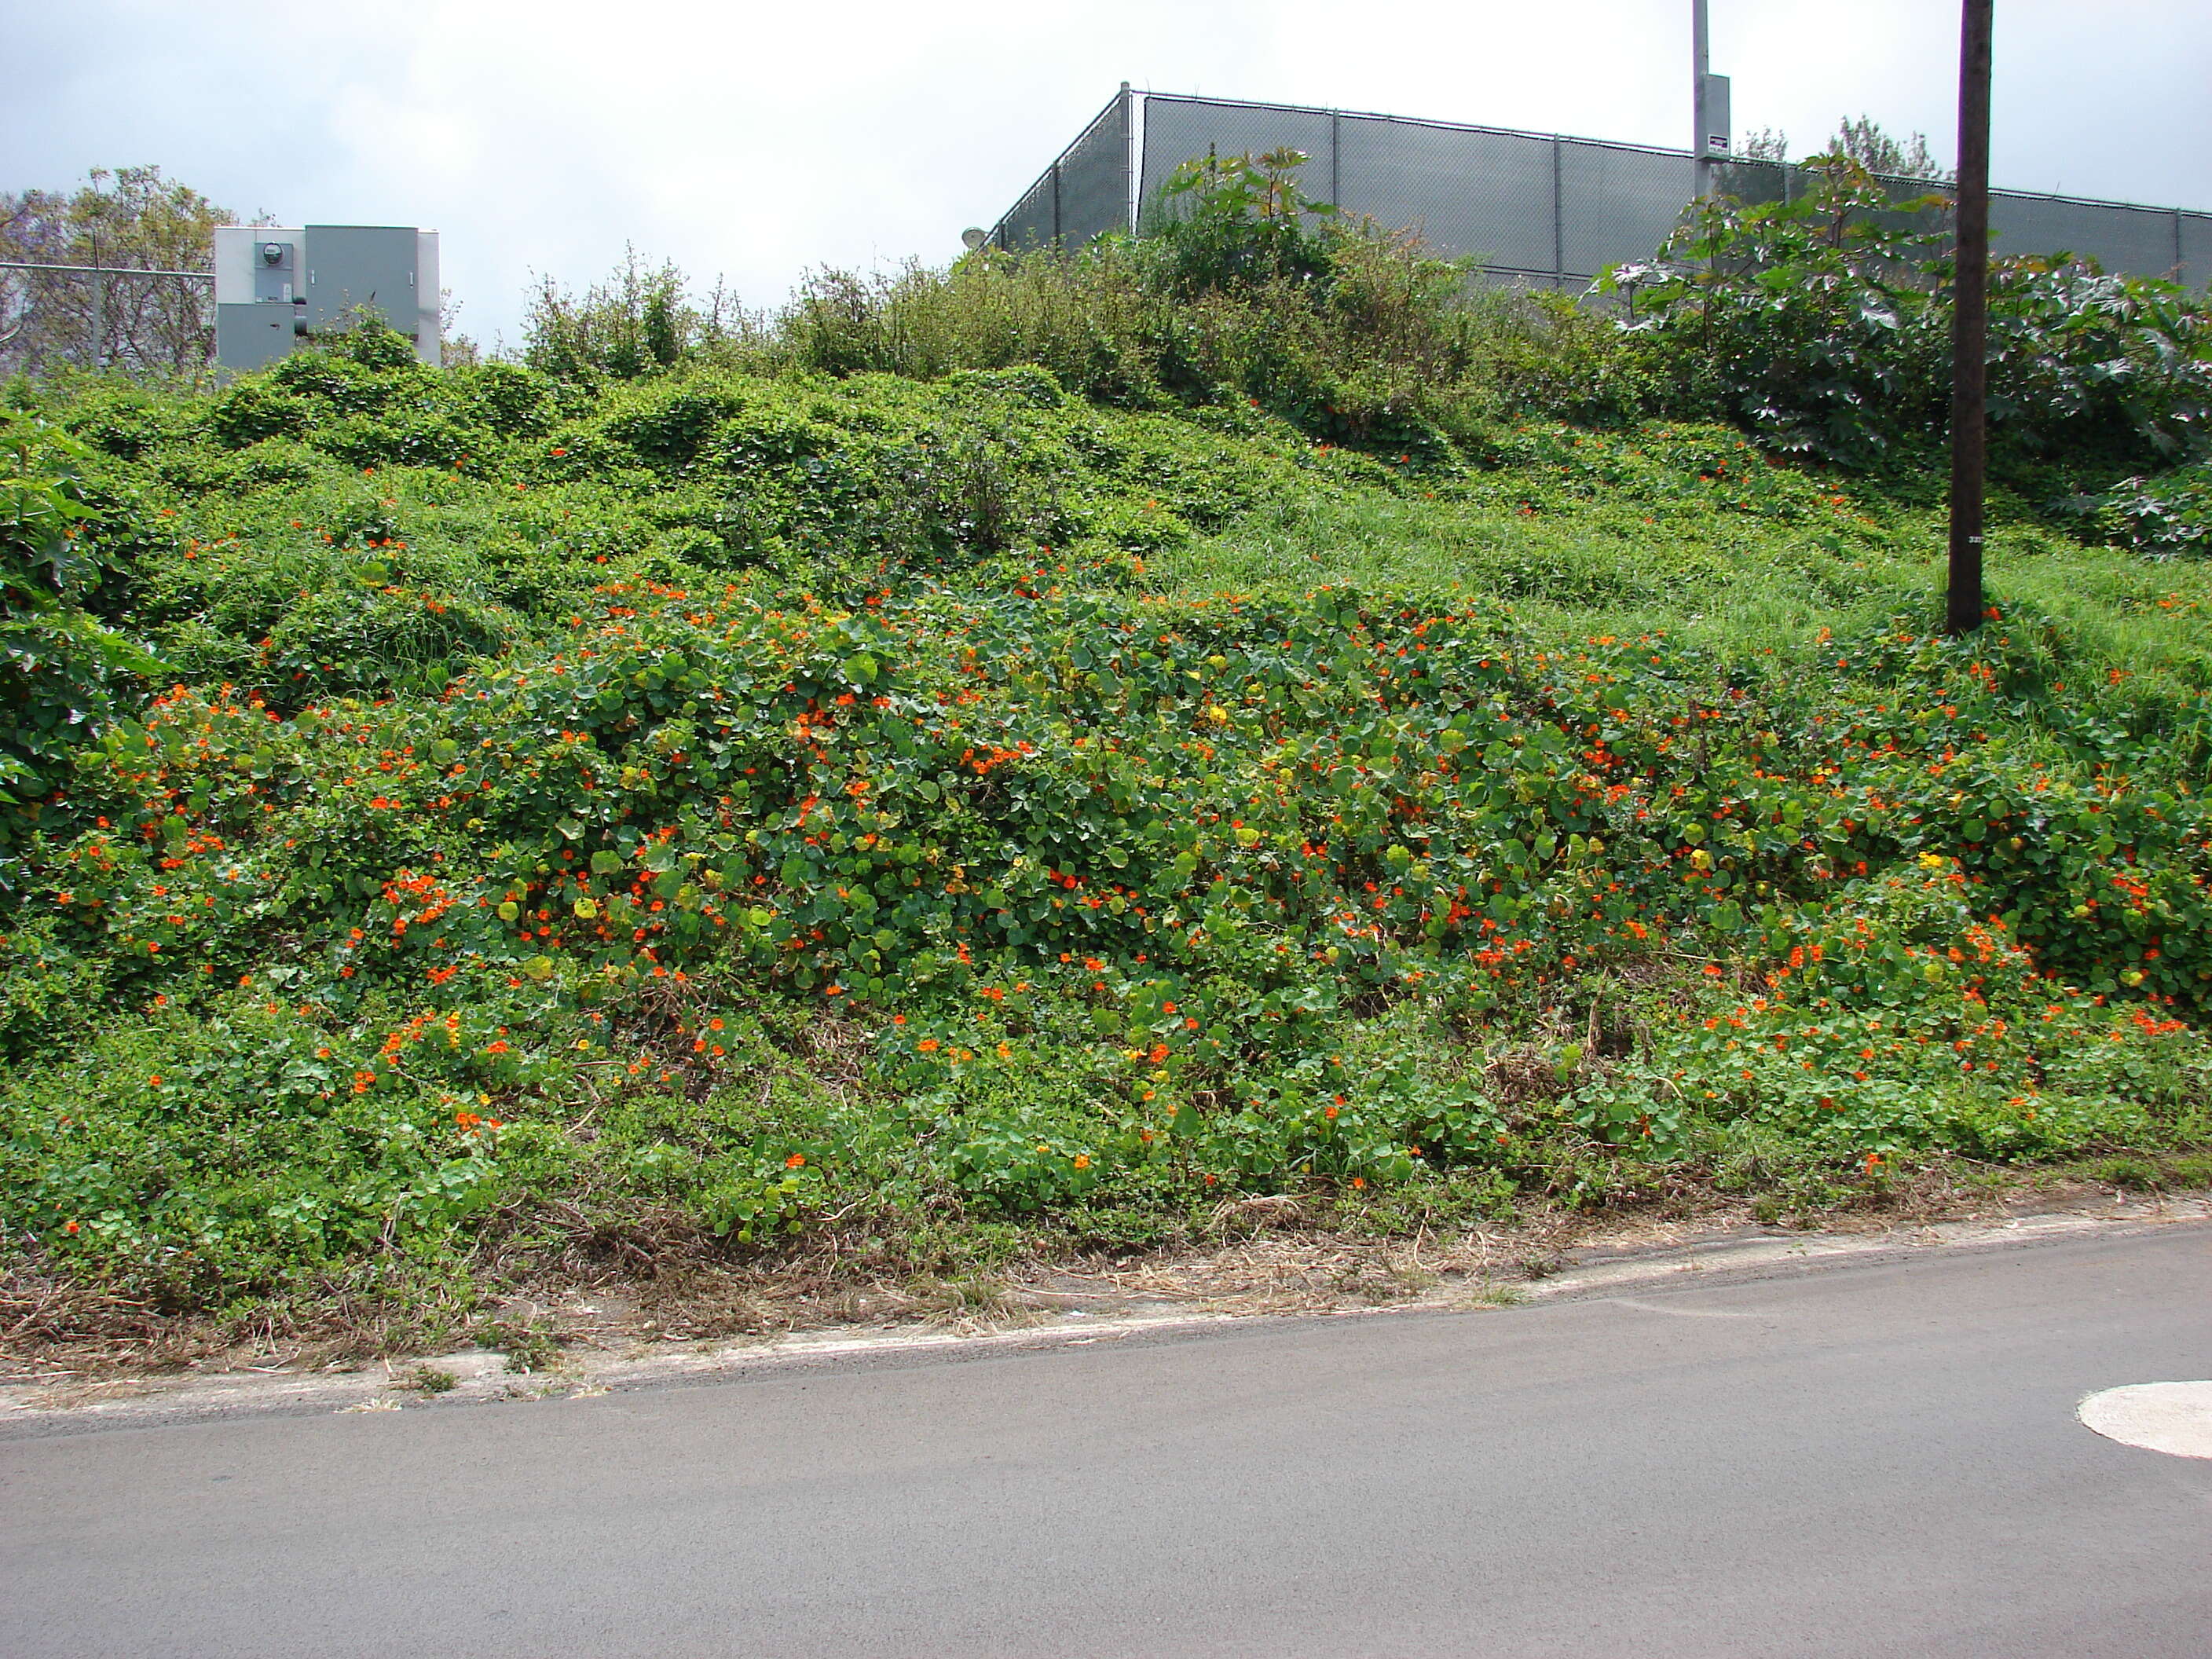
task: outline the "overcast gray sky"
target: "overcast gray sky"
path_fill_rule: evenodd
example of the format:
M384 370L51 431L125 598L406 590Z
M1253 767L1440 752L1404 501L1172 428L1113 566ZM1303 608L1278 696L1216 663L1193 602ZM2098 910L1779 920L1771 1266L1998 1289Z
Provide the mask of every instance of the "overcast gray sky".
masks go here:
M67 187L90 167L152 161L244 215L264 210L283 222L414 223L442 230L443 279L463 305L463 331L514 343L533 270L580 285L611 267L628 241L707 282L721 272L750 306L778 303L807 266L948 258L964 225L992 222L1124 79L1149 88L1308 103L1644 143L1686 145L1689 0L1481 0L1404 4L1239 0L796 3L441 0L321 5L303 0L0 0L0 187ZM2212 0L1998 0L1992 176L2000 186L2212 209ZM1732 76L1736 132L1773 125L1809 149L1845 115L1869 114L1893 131L1923 131L1947 163L1954 151L1956 0L1711 0L1713 68Z

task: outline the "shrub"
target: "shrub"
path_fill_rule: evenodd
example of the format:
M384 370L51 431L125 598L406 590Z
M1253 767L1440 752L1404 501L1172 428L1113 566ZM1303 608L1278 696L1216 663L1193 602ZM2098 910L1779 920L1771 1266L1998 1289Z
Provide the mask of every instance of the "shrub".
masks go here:
M1640 404L1638 378L1605 321L1555 297L1474 288L1465 263L1439 258L1414 235L1340 217L1303 191L1297 151L1194 161L1176 173L1139 240L1110 234L1075 252L980 251L940 273L912 266L889 276L824 270L810 278L779 322L780 341L767 358L839 375L882 372L919 378L1041 363L1067 388L1108 404L1259 407L1289 419L1312 435L1387 453L1435 452L1441 430L1532 410L1625 419Z
M80 474L91 458L82 446L35 417L0 411L0 805L12 805L45 793L63 780L68 756L125 706L136 675L160 672L160 665L139 647L87 614L83 602L116 564L86 532L98 515L87 501ZM0 852L10 848L14 836L0 827ZM12 815L0 814L0 826L9 825Z
M549 278L540 279L526 321L525 362L533 369L559 380L632 380L669 369L697 350L711 350L730 337L743 338L750 325L718 284L703 310L690 302L683 274L670 262L648 268L632 247L612 277L576 297Z
M2212 453L2212 308L2172 283L2109 275L2061 255L2054 258L2018 257L1993 262L1990 304L1990 419L1998 439L2031 454L2065 453L2071 462L2130 467L2164 465Z
M1602 285L1634 293L1637 319L1626 325L1668 407L1736 420L1768 447L1860 468L1925 447L1948 422L1951 307L1942 197L1892 201L1885 186L1856 161L1832 152L1804 164L1808 189L1791 200L1747 204L1728 195L1701 199L1653 264L1620 267ZM1998 463L2064 450L2074 464L2134 469L2203 453L2212 418L2212 312L2171 283L2107 275L2064 255L1993 258L1990 295L1990 419Z
M1279 148L1263 154L1194 159L1179 165L1166 179L1146 226L1151 239L1146 247L1155 279L1171 297L1184 299L1242 289L1320 283L1331 275L1330 242L1320 226L1337 213L1335 206L1306 195L1298 175L1310 158L1292 148Z
M1607 275L1604 286L1634 291L1636 319L1625 326L1652 352L1654 371L1678 377L1670 400L1675 408L1737 420L1773 449L1863 466L1942 420L1948 332L1922 286L1921 267L1937 255L1941 238L1924 216L1930 198L1893 208L1881 185L1857 163L1827 155L1806 163L1810 188L1791 201L1747 204L1730 196L1703 198L1661 252L1659 265L1623 267Z
M2113 542L2138 550L2157 559L2203 556L2212 552L2212 466L2200 465L2177 470L2161 477L2136 477L2124 479L2092 505L2100 527Z

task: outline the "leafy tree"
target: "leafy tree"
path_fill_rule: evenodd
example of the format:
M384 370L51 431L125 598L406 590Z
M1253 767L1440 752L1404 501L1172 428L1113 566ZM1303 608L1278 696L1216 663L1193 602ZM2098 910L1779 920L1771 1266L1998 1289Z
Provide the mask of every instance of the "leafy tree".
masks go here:
M1786 163L1790 160L1788 136L1784 131L1769 127L1759 129L1745 136L1734 145L1734 155L1738 160Z
M90 368L99 362L141 373L193 374L204 368L213 345L213 301L209 283L178 278L107 277L95 304L94 279L82 275L0 271L0 368L41 375L65 367ZM145 270L204 270L211 267L214 229L237 222L236 216L153 166L93 170L87 183L70 193L37 190L0 194L0 258L55 264L102 265Z
M1863 116L1855 120L1846 117L1820 155L1850 160L1882 177L1949 182L1955 177L1951 170L1942 167L1929 150L1925 135L1916 131L1901 139L1892 137L1873 118ZM1736 148L1738 159L1786 164L1792 160L1787 133L1778 129L1764 128L1748 135Z

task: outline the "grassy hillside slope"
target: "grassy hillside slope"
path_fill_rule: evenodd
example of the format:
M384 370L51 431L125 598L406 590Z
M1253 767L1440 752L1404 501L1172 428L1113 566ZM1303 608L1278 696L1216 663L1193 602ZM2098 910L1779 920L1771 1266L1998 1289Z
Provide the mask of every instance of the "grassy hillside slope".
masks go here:
M2020 502L1996 502L1990 626L1966 644L1939 639L1941 520L1923 485L1876 486L1764 456L1727 428L1495 422L1416 453L1334 448L1252 407L1159 413L1098 407L1032 368L914 380L686 372L586 392L505 364L439 374L365 342L195 398L92 384L40 395L27 465L82 474L88 542L116 561L93 609L161 659L153 695L11 817L0 901L0 1229L19 1285L93 1287L118 1307L262 1320L456 1318L506 1288L617 1262L631 1272L829 1236L884 1271L1024 1248L1172 1242L1228 1194L1298 1191L1358 1228L1425 1225L1694 1186L1818 1204L1940 1158L1993 1165L2212 1145L2212 813L2209 568L2081 543Z

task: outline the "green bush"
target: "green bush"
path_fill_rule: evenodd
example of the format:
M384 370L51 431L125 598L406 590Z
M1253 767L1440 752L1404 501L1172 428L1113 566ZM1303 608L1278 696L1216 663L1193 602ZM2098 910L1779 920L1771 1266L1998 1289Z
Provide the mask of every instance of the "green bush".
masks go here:
M63 781L70 752L129 704L137 678L162 666L127 637L100 623L85 608L94 588L118 574L118 563L88 532L100 516L85 495L81 475L92 456L83 446L35 417L0 411L0 809L36 797ZM14 845L9 816L0 811L0 854Z
M916 379L1041 363L1066 387L1109 406L1262 408L1319 438L1382 453L1437 453L1439 430L1534 410L1593 419L1629 418L1647 392L1608 321L1555 297L1473 286L1466 263L1439 258L1415 235L1341 217L1304 191L1302 154L1281 149L1261 157L1212 158L1177 169L1139 240L1110 234L1075 252L980 251L939 273L913 266L888 277L828 271L811 278L779 322L775 343L748 346L742 360L844 375L884 372Z
M2132 547L2156 558L2198 557L2212 552L2212 465L2197 465L2156 477L2136 477L2124 479L2093 504L2101 530L2117 544Z
M1679 412L1735 419L1768 447L1863 469L1894 454L1920 457L1948 422L1952 301L1942 197L1893 202L1885 186L1857 162L1833 152L1805 163L1808 188L1788 201L1749 203L1723 194L1698 201L1655 262L1610 272L1604 287L1633 291L1637 320L1628 325L1663 404ZM2201 455L2212 426L2212 311L2172 283L2111 275L2063 255L1993 258L1990 290L1989 416L1998 464L2063 452L2074 466L2127 471Z

